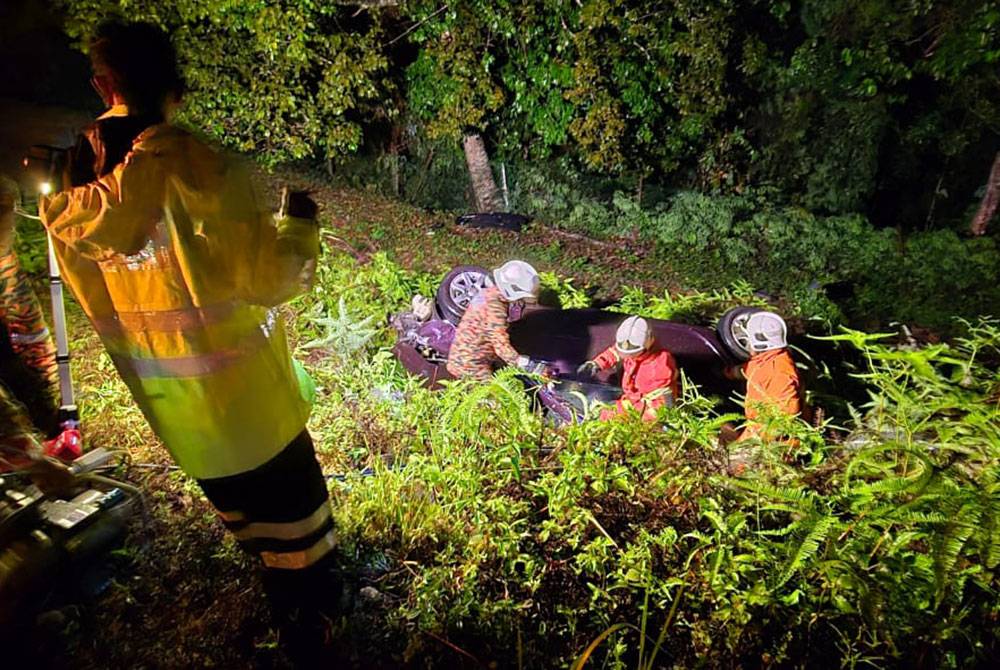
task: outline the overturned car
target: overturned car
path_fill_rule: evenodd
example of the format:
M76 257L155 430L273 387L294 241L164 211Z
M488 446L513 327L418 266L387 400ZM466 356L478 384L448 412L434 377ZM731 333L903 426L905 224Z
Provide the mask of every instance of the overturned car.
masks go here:
M601 309L563 309L532 304L524 309L512 309L509 331L511 343L518 352L543 363L554 373L554 380L539 389L540 403L556 418L566 421L578 421L584 412L585 404L614 402L621 394L619 372L613 369L590 376L577 373L577 367L613 344L617 327L625 315ZM439 286L429 315L416 310L396 314L389 320L399 335L392 352L409 372L424 377L431 388L450 378L446 365L455 329L474 296L493 281L485 268L477 266L458 266L448 273ZM749 356L742 324L757 309L741 306L724 314L716 329L648 318L658 344L671 352L685 375L708 392L728 394L737 388L724 374L726 369L744 362Z

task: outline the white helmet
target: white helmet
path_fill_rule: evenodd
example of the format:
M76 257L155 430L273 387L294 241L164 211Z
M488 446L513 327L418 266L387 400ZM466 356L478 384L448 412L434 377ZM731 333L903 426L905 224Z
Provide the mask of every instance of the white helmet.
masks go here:
M540 291L540 279L535 269L528 263L518 260L513 260L504 264L493 272L494 281L504 299L510 302L520 300L537 301Z
M752 352L763 352L787 347L787 328L783 319L778 315L771 312L762 311L754 313L747 319L745 328L748 338L749 346Z
M653 335L648 323L645 319L637 316L630 316L623 321L616 332L616 348L620 353L628 355L639 353L647 349L652 342Z

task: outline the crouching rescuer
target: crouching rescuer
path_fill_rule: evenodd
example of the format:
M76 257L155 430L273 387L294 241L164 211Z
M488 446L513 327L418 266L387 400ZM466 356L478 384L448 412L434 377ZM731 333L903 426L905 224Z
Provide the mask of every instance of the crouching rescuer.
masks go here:
M593 359L580 365L577 372L593 374L600 370L607 370L617 365L622 364L622 396L617 401L615 407L601 411L600 420L607 420L633 410L639 412L645 421L655 421L658 408L671 405L678 395L679 381L676 363L672 354L657 344L648 322L641 317L631 316L624 320L616 332L616 342Z
M174 52L167 36L149 24L103 25L90 48L95 86L110 109L97 123L102 131L89 134L91 143L109 140L108 146L90 147L105 160L94 163L94 174L42 201L40 209L66 280L92 323L139 407L180 468L196 480L243 548L259 556L265 568L265 588L279 613L338 598L323 585L337 583L327 572L335 537L327 488L305 425L310 409L305 373L292 362L282 321L274 308L309 285L319 246L315 204L302 192L286 197L277 218L257 197L247 170L166 120L182 89ZM114 157L113 146L124 146L124 156Z
M770 312L759 312L750 316L746 324L746 331L751 357L739 370L746 381L745 409L746 423L738 441L754 439L772 441L780 437L767 427L763 420L768 413L795 416L801 412L800 381L796 367L787 347L787 327L782 317Z
M502 363L525 370L534 370L538 364L526 356L520 355L511 345L508 328L511 308L518 303L536 303L540 292L540 278L534 268L526 262L515 260L506 263L492 273L494 285L482 289L471 301L456 329L447 364L447 371L456 378L472 378L482 381L490 381L495 366Z

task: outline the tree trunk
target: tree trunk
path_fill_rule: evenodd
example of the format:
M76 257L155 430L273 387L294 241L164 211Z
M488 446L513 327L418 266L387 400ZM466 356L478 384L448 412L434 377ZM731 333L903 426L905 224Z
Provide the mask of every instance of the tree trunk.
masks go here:
M995 213L1000 202L1000 152L998 152L992 165L985 192L979 208L971 224L971 233L976 236L985 235L987 225Z
M402 129L397 124L392 127L389 146L391 179L392 183L392 189L394 197L399 198L401 193L400 174L400 155L403 145L403 136Z
M463 146L476 202L475 204L478 212L496 212L501 210L499 193L489 164L489 160L482 137L476 133L464 137Z

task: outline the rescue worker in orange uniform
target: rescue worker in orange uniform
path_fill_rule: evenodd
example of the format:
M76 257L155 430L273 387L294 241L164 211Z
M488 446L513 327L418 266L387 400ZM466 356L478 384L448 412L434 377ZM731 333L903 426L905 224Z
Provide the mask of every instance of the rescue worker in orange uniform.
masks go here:
M108 142L71 163L84 174L91 165L91 180L55 194L40 203L41 218L51 235L62 272L149 423L184 472L195 479L241 545L263 562L265 588L279 617L299 621L339 597L339 578L330 568L336 538L326 483L305 425L311 409L304 374L291 358L281 316L275 308L307 287L319 248L316 204L302 193L287 198L278 217L262 202L243 164L214 150L189 133L167 122L168 111L180 96L182 84L170 38L153 25L111 23L102 26L90 48L95 87L110 108L100 121L123 118L122 124L106 123L78 147ZM114 148L125 146L125 155L118 159Z
M671 405L679 393L679 378L675 359L670 352L656 344L649 323L641 317L631 316L624 320L616 332L616 343L592 359L578 366L577 372L594 374L599 370L606 370L622 363L622 396L617 400L615 408L601 411L600 420L607 420L634 410L640 413L644 421L655 421L658 408Z
M800 381L796 367L787 347L787 328L783 318L771 312L756 312L749 317L745 327L751 355L750 359L742 366L741 371L747 383L744 407L747 422L737 441L753 439L772 440L776 438L760 420L763 414L776 412L792 416L797 415L801 412Z
M540 292L540 279L534 268L526 262L515 260L508 262L493 272L494 285L482 289L472 300L456 329L447 364L448 373L457 378L471 378L486 382L490 380L495 366L502 363L525 370L534 369L533 361L517 352L510 343L508 324L511 306L519 302L536 303Z
M14 250L14 206L18 196L17 184L0 177L0 441L21 446L38 443L36 432L53 439L59 432L59 408L55 392L57 374L55 349L38 300ZM0 472L5 468L0 461Z

